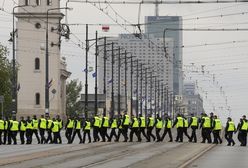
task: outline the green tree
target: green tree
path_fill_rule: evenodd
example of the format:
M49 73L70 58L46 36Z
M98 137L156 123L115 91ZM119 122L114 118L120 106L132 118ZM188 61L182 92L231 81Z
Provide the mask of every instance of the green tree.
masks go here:
M66 94L67 98L66 107L66 111L67 115L71 115L80 114L80 113L82 110L80 104L80 94L82 90L82 83L75 79L67 83L66 88Z
M10 62L7 58L7 57L9 53L6 47L0 44L0 95L4 96L4 111L5 115L8 114L10 114L11 108L11 101L12 99L11 92L12 82L11 84L12 71L12 67Z

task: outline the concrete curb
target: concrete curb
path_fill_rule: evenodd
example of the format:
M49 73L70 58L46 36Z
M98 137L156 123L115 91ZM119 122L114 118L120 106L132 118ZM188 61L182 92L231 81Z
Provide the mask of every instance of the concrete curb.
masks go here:
M211 150L212 149L218 145L213 144L211 145L204 150L197 154L187 161L183 163L183 164L178 167L179 168L185 168L191 164L193 162L203 155L207 152Z

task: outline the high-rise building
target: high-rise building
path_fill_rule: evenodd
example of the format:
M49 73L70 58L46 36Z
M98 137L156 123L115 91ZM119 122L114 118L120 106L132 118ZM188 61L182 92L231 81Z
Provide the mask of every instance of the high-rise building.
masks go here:
M145 87L144 83L145 79L145 68L149 67L152 69L147 71L149 72L153 70L152 76L157 75L159 80L163 81L164 87L168 87L171 92L173 89L173 66L172 62L173 52L173 40L169 38L165 38L165 45L167 48L167 55L165 55L164 46L164 41L160 38L148 37L144 35L138 38L133 34L120 34L119 37L108 38L107 43L114 42L116 47L119 46L125 49L128 53L128 57L130 57L132 52L133 60L138 59L140 63L144 63L142 74L142 81L141 78L141 73L139 70L139 87L143 81L143 94L138 96L144 98L145 98ZM120 94L124 97L124 86L127 85L128 95L130 99L130 89L131 71L130 73L131 66L130 59L128 59L127 81L125 81L124 60L123 49L121 52L121 85ZM107 54L107 69L106 73L107 87L107 99L111 99L111 89L112 83L111 72L111 52L109 51ZM99 88L99 93L103 93L103 77L104 73L103 68L104 68L103 59L103 53L101 52L99 57L99 61L98 66L100 69L98 74ZM118 52L115 47L115 53L114 75L114 90L116 96L118 92ZM133 63L133 97L136 97L136 80L137 78L136 63ZM150 72L148 75L148 84L147 88L149 92L151 87L150 82ZM153 96L146 98L150 100L154 98L154 89L153 91ZM110 46L108 46L108 50L110 50Z
M16 52L18 67L18 85L19 83L18 100L17 104L18 106L17 116L28 116L45 114L45 89L46 83L45 72L46 62L45 58L46 44L46 26L48 23L48 28L49 74L49 88L50 100L49 98L50 106L50 115L61 115L63 118L66 110L66 80L70 74L66 69L66 65L65 60L61 59L60 52L60 34L58 33L60 22L64 15L58 10L47 10L61 7L60 6L60 0L55 0L51 1L19 0L19 4L25 7L18 7L18 12L14 13L18 20L16 26L18 34L16 42L17 43ZM47 12L49 23L46 22Z
M145 32L148 36L152 35L156 38L163 38L164 36L167 38L172 38L174 42L173 57L173 82L174 94L178 95L182 95L183 87L183 80L182 63L183 65L182 58L182 47L181 47L183 43L182 31L177 30L182 28L182 17L180 16L149 16L145 17L145 24L146 24L145 28ZM165 28L170 29L175 29L173 30L169 30L164 32Z
M187 107L187 110L188 114L192 114L200 116L199 115L204 112L203 104L203 100L200 95L201 94L199 94L194 90L196 90L195 85L194 83L184 83L184 100Z

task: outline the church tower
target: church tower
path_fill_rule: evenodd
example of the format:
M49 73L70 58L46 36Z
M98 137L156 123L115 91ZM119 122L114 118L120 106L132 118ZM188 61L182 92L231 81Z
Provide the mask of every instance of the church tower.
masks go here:
M54 8L60 8L60 0L19 0L19 4L18 12L15 13L15 17L19 19L16 24L17 33L16 38L16 53L18 68L17 79L18 83L17 116L28 116L37 115L38 117L42 114L45 114L45 98L46 76L46 29L48 24L48 41L49 69L48 73L49 87L49 112L50 116L59 115L63 118L65 117L66 105L66 79L71 75L66 69L65 59L62 59L60 52L60 44L61 40L60 27L60 22L64 15L59 10ZM48 23L46 20L48 15Z

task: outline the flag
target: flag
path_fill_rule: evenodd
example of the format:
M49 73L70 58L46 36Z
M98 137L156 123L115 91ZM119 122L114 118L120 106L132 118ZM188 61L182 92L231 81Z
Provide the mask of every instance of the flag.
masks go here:
M53 79L51 79L48 84L49 88L51 87L53 83Z
M20 89L20 82L17 86L17 91L21 90Z
M111 78L108 82L108 84L113 83L113 80Z
M95 71L92 75L93 79L94 78L98 75L97 74Z

